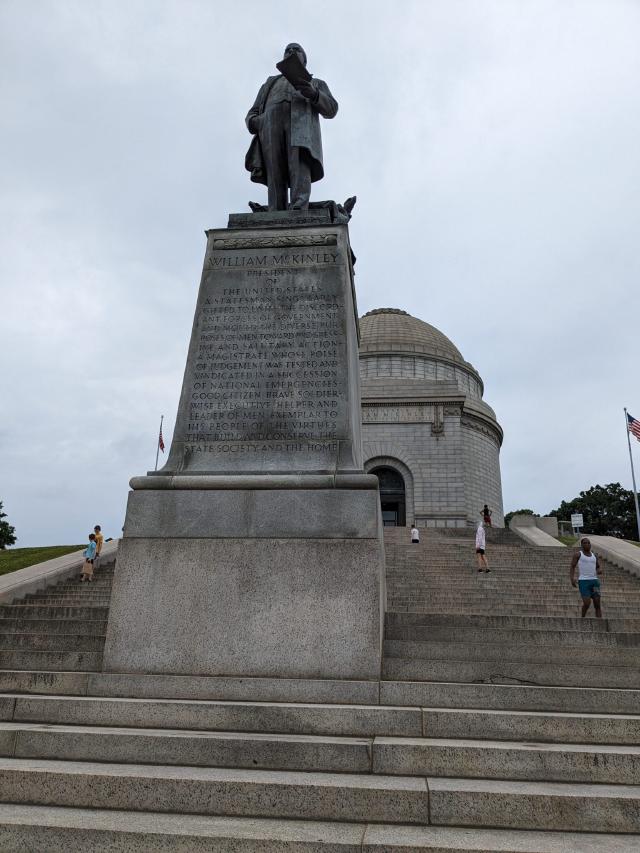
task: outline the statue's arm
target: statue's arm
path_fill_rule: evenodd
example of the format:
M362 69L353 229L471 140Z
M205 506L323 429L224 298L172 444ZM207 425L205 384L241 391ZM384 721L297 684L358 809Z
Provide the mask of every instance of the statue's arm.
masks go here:
M312 81L312 85L315 89L317 94L316 100L310 99L313 107L319 114L328 119L335 117L338 111L338 103L332 95L326 83L321 80L316 79Z
M260 113L260 106L263 100L263 94L266 84L265 82L260 89L253 105L248 112L245 118L246 125L250 133L255 134L258 132L258 122L256 121Z

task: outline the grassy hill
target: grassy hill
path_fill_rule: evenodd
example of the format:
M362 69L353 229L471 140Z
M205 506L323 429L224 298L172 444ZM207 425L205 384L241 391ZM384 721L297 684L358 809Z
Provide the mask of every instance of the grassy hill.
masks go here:
M83 545L59 545L57 546L51 546L27 548L14 548L7 550L0 550L0 576L23 568L77 551L87 546Z

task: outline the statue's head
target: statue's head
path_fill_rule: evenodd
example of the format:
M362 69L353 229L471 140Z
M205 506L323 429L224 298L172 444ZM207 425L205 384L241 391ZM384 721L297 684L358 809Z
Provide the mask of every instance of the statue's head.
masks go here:
M284 58L286 58L290 55L297 54L301 62L306 66L307 62L307 57L305 52L301 45L297 43L290 43L285 47L284 54Z

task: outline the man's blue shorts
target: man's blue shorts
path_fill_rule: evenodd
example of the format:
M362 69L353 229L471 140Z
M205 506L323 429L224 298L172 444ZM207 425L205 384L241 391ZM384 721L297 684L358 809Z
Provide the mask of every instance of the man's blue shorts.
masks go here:
M600 581L597 579L586 579L578 581L579 591L582 598L589 598L600 597Z

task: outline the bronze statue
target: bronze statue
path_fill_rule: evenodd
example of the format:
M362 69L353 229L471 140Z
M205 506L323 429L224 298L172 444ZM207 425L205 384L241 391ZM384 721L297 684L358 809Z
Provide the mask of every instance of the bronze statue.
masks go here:
M254 182L268 185L268 210L308 209L312 182L320 180L324 174L319 116L332 119L337 113L338 105L325 82L310 75L306 70L307 57L302 47L295 42L285 47L284 58L277 66L284 73L269 77L259 90L256 100L245 119L248 130L254 135L244 163Z

